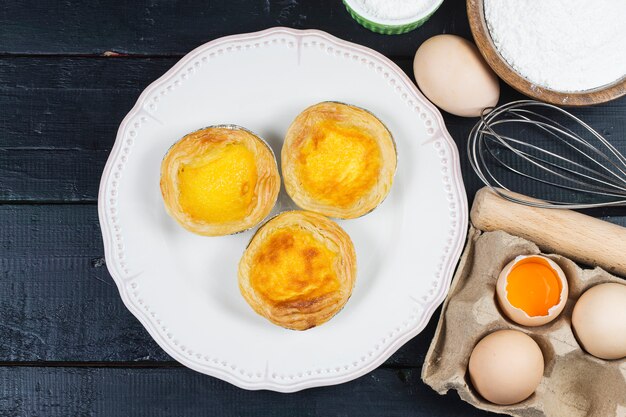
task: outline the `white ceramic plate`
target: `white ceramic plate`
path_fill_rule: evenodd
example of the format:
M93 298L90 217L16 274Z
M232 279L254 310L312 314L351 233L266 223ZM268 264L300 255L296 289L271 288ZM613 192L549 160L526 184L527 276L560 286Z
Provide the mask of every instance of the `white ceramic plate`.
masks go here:
M346 42L319 31L276 28L256 33L226 37L206 44L191 52L143 92L122 123L102 178L99 196L99 217L103 235L107 265L125 304L164 350L183 365L247 389L268 389L285 392L349 381L379 366L398 348L421 331L445 296L465 237L467 225L467 203L460 172L458 152L446 130L440 113L422 96L406 75L392 61L367 48ZM399 160L395 183L389 196L378 209L359 219L339 222L353 239L358 257L358 277L351 299L337 316L322 326L301 333L277 327L254 313L238 292L237 262L254 231L214 239L193 235L177 225L165 212L159 188L160 161L170 146L188 132L213 124L240 124L262 136L279 156L284 133L295 116L308 106L326 100L345 102L371 110L388 126L397 143ZM283 189L274 213L295 208Z

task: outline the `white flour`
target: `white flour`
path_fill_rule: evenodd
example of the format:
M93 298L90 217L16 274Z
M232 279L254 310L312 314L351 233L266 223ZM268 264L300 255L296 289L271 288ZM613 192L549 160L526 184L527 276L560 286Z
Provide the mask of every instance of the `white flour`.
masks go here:
M433 0L355 0L356 3L371 16L383 19L403 19L413 17L425 11L430 6L433 4Z
M602 86L626 76L626 0L484 0L485 15L491 37L503 58L522 75L534 84L560 91L582 91Z

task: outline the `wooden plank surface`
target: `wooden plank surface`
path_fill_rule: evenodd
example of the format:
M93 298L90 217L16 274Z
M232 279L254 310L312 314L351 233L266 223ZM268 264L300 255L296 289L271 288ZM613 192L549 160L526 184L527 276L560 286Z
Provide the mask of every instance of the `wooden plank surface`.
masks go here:
M77 0L52 2L26 0L2 2L0 15L0 416L214 416L270 415L275 416L487 416L459 400L455 394L440 397L419 380L420 368L434 331L436 320L375 371L350 383L285 395L265 391L249 392L181 367L165 354L124 307L105 265L95 202L101 172L114 140L118 125L145 86L169 69L181 56L201 44L224 35L255 31L278 25L322 29L341 38L369 46L391 57L412 77L411 58L421 42L437 33L454 33L470 38L463 0L448 0L422 28L409 34L392 37L373 34L352 21L339 0L245 0L215 1L139 0L131 2ZM626 98L605 105L575 111L626 152ZM444 114L446 124L459 148L469 202L480 185L465 158L466 137L475 121ZM626 226L626 209L594 210L592 214ZM501 103L522 97L503 85Z
M214 378L210 378L185 368L131 369L120 368L12 367L0 367L0 416L52 417L85 416L123 417L140 416L161 417L180 416L188 417L213 416L232 417L236 416L317 417L342 416L377 417L431 416L448 417L488 416L459 400L455 393L441 397L421 382L418 369L379 369L361 378L338 386L315 388L288 395L267 391L246 391Z
M100 175L114 141L119 123L134 104L141 91L176 62L178 58L132 60L108 58L19 58L0 59L0 168L0 201L96 201Z
M36 0L5 1L0 9L0 54L103 54L108 51L142 55L180 55L205 42L226 35L255 31L276 26L320 29L344 39L362 43L391 56L412 56L418 44L435 34L451 32L469 36L469 28L463 2L459 0L447 0L432 18L419 30L398 37L386 37L368 31L355 23L348 14L340 0L260 0L198 1L142 0L123 2L112 0L87 0L44 2Z

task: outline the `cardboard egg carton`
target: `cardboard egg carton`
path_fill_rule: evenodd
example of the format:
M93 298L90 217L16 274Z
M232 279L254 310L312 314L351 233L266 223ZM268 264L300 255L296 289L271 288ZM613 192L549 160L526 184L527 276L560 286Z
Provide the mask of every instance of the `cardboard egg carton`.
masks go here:
M426 357L422 372L423 381L442 395L452 389L457 391L461 399L483 410L523 417L626 416L626 359L608 361L597 358L585 352L575 338L571 325L572 310L579 296L587 289L597 284L608 282L626 283L625 281L599 268L582 269L569 259L555 254L543 254L556 262L566 274L569 286L569 296L564 311L553 321L540 327L523 327L509 320L500 312L495 293L495 285L500 272L506 264L519 255L541 254L539 248L533 242L499 231L483 233L470 227L467 243L441 314L435 334ZM520 403L506 406L496 405L485 400L472 388L467 368L469 358L474 346L486 335L500 329L513 329L521 331L533 338L541 348L545 364L543 378L535 393Z

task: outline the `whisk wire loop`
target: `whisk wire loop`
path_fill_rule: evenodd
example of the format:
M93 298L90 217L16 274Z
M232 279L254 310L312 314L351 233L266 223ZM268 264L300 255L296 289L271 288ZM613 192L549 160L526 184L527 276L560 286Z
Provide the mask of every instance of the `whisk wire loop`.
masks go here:
M471 130L468 140L468 154L471 166L483 183L508 200L535 207L580 209L585 208L626 205L626 158L618 149L582 120L557 106L530 100L520 100L494 108L485 109L480 120ZM560 189L559 195L569 198L555 199L544 196L532 196L526 200L506 193L514 191L506 185L516 179L518 184L524 184L536 191L540 188L531 186L533 182L545 185L542 190L547 192ZM510 133L532 137L533 143ZM565 122L557 122L554 118L564 116ZM499 175L508 172L516 175Z
M589 184L590 190L586 190L590 192L597 192L595 190L602 192L611 193L615 184L609 181L613 179L600 172L575 162L568 160L557 154L550 152L538 147L507 137L501 137L510 142L529 147L541 153L543 153L571 164L582 170L597 175L597 177L580 172L574 170L565 166L561 166L546 159L523 151L519 149L516 152L520 157L531 162L537 161L540 165L544 164L557 170L563 171L568 174L601 184L607 185L609 187L604 187L594 184ZM519 175L533 178L509 165L500 158L489 144L489 141L500 143L496 140L492 139L486 139L486 148L490 153L492 158L502 166L507 168ZM557 175L565 180L574 182L581 185L586 185L583 181L554 172ZM558 184L542 179L536 179L541 182L558 187ZM568 189L584 192L585 188L572 188L568 187ZM626 185L618 188L626 193ZM614 196L620 196L619 193ZM599 179L604 178L605 180Z

